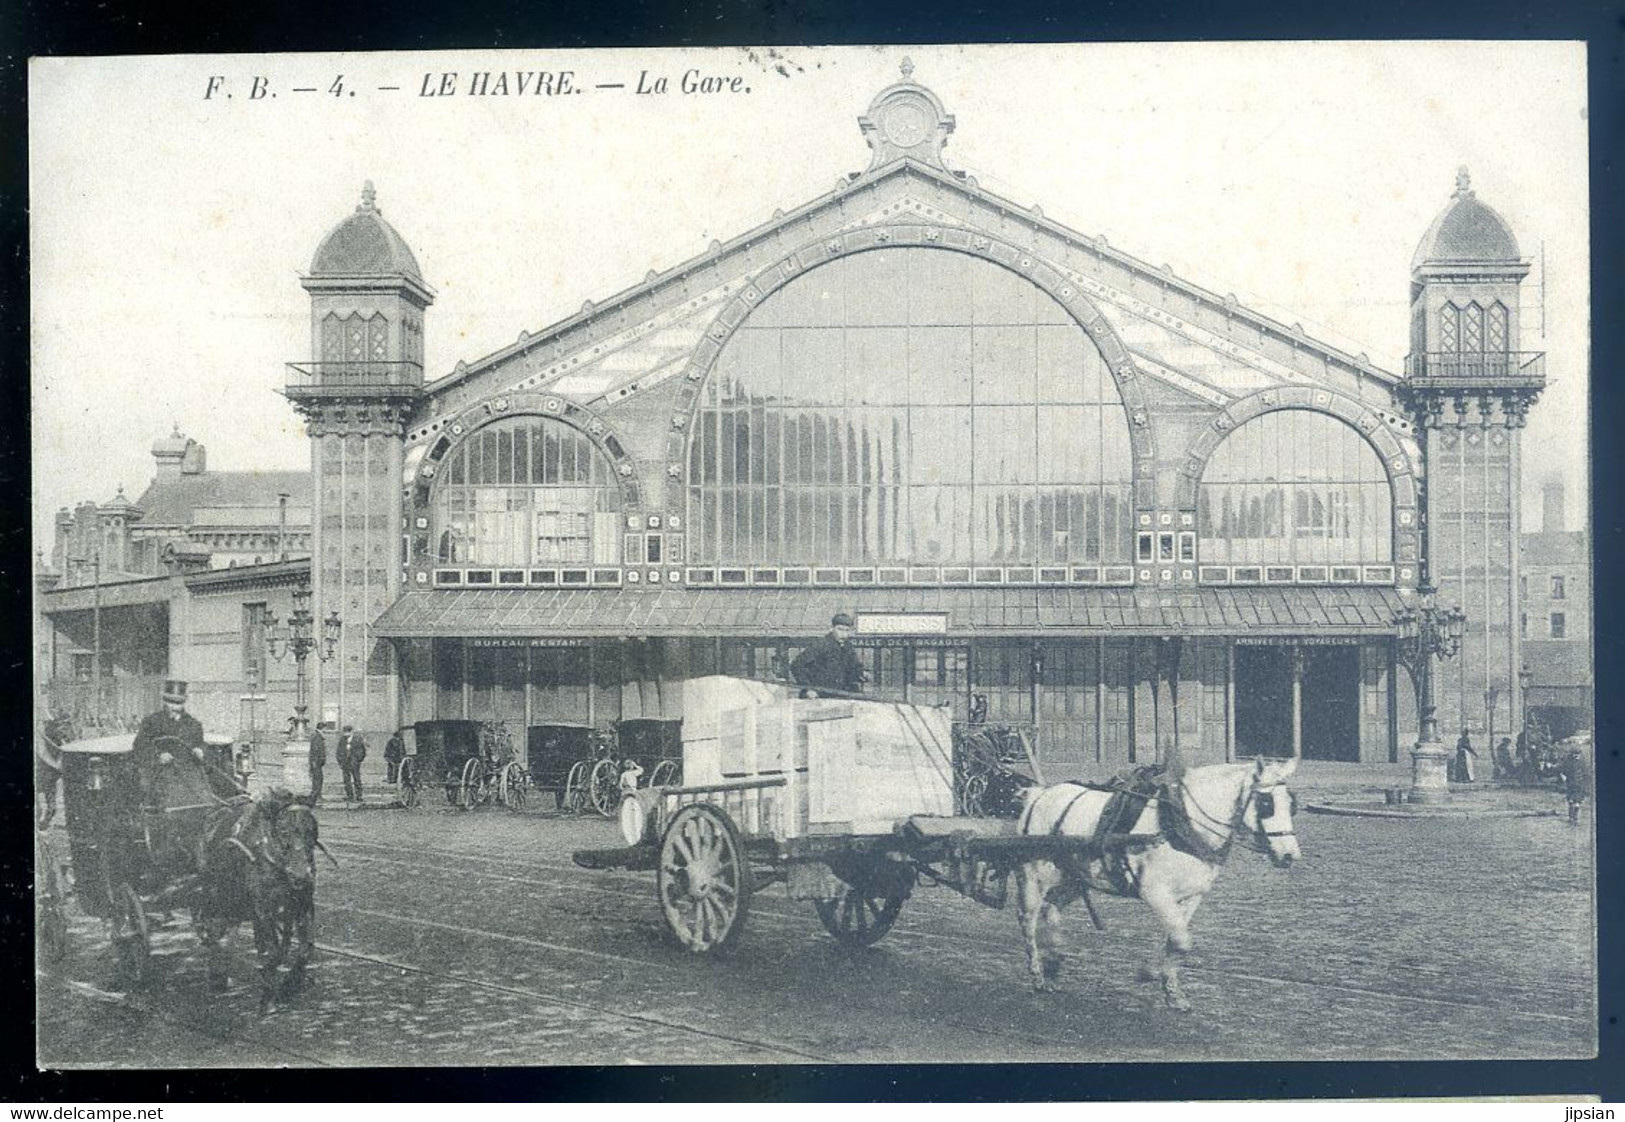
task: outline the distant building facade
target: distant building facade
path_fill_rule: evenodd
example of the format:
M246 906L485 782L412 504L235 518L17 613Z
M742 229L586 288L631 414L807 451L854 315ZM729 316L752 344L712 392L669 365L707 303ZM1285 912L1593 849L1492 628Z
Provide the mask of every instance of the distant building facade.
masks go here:
M204 446L177 431L153 445L154 477L134 503L121 491L108 503L85 502L57 513L50 557L40 556L36 569L38 677L52 706L83 721L124 723L156 708L162 680L171 675L191 680L191 707L213 731L259 733L273 724L272 711L292 708L278 693L291 693L291 672L271 667L264 645L263 620L269 612L286 613L293 583L308 582L311 541L311 484L309 472L208 471Z
M1524 639L1524 666L1527 672L1529 713L1539 718L1558 739L1592 727L1594 702L1590 536L1583 530L1568 530L1563 485L1555 480L1543 486L1543 517L1541 530L1523 534L1522 553L1520 629Z

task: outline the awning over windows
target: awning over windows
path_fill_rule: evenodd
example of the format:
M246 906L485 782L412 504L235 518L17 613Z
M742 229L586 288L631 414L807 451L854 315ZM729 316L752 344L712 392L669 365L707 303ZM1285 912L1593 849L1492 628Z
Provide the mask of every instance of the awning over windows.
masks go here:
M951 637L1041 637L1050 635L1189 634L1240 636L1390 636L1403 601L1395 589L1374 587L1297 587L1293 588L1209 588L1180 591L1148 589L954 588L914 589L663 589L659 591L612 589L553 591L491 589L409 592L390 607L372 627L375 635L398 638L458 637L485 638L715 635L748 637L822 634L835 611L883 617L887 634L944 634ZM911 615L934 618L909 621Z

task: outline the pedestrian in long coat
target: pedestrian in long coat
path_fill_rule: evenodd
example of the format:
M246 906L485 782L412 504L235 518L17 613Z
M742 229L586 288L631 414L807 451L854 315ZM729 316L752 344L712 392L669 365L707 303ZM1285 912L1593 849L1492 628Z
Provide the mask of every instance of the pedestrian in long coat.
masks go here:
M310 805L314 807L318 805L321 798L324 778L324 770L327 756L325 739L319 726L310 734L308 763L311 785Z
M353 725L345 724L337 749L337 761L341 769L347 802L358 804L362 802L362 786L360 767L366 755L367 746L362 736L354 731Z

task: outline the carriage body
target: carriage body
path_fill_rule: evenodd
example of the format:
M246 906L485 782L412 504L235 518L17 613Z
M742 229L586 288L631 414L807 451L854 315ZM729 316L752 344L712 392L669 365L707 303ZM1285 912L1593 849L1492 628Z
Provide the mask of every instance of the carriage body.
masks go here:
M70 742L61 747L63 797L73 895L82 911L112 923L121 975L139 982L149 952L148 911L186 903L186 881L195 870L194 842L202 837L212 814L229 799L243 795L229 768L234 741L230 737L205 734L203 749L208 772L178 754L174 766L164 769L153 788L146 790L135 760L133 734L120 734Z

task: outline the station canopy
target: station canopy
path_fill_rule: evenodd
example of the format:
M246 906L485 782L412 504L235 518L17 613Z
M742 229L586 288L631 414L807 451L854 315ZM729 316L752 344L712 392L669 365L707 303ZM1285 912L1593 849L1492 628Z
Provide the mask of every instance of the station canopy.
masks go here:
M885 618L892 634L936 634L956 639L1120 635L1178 635L1314 637L1393 635L1405 600L1393 587L1198 588L1179 592L1125 588L731 589L602 589L550 590L474 589L409 592L398 600L372 625L374 635L395 638L473 638L817 635L828 629L832 614L845 611L857 615L861 639L865 615ZM908 627L910 615L935 626Z

